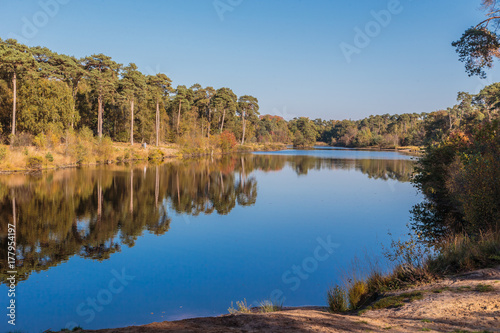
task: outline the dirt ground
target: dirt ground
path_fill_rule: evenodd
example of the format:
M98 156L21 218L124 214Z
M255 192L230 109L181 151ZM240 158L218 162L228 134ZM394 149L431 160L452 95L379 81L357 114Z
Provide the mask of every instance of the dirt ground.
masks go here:
M367 311L361 315L353 314L342 315L329 313L326 308L318 307L296 308L286 308L279 312L224 315L219 317L197 318L171 322L153 323L148 325L86 332L174 332L179 333L204 332L208 333L237 332L274 332L281 333L304 332L414 332L428 331L433 332L500 332L500 267L493 269L486 269L443 280L439 282L410 290L422 291L424 295L423 299L407 303L400 307Z

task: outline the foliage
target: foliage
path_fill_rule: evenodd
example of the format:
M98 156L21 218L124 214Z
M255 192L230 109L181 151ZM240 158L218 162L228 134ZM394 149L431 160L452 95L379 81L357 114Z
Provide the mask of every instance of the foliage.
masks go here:
M47 155L46 153L45 158L47 161L52 163L54 160L54 159L53 155L49 152L47 152Z
M234 134L233 133L228 131L224 131L220 136L220 147L223 153L225 153L229 152L233 150L237 144L237 142Z
M106 163L111 160L111 155L113 151L113 147L111 139L108 137L104 137L103 139L99 140L97 144L95 146L94 151L97 160Z
M414 182L417 187L426 197L426 202L414 207L413 227L420 232L428 242L437 242L448 234L460 233L464 232L471 235L476 235L483 231L499 227L500 221L500 210L498 204L500 200L500 120L495 119L490 122L486 120L473 128L472 133L468 134L458 131L453 132L438 145L427 147L424 155L418 162Z

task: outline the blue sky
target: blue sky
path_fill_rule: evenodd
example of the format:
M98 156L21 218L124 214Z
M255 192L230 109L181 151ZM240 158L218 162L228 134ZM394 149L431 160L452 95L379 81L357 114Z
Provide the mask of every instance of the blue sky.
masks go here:
M418 112L428 112L454 105L458 91L476 92L500 76L499 69L490 70L488 79L469 78L450 44L469 27L479 22L484 14L479 10L480 0L399 0L398 13L392 14L390 22L371 34L369 45L362 48L347 61L340 47L341 43L354 45L355 27L364 30L374 20L371 11L387 10L392 0L180 0L145 1L115 0L0 0L0 38L16 37L25 44L46 46L55 51L80 57L96 53L103 53L124 64L134 61L145 74L165 73L172 78L174 85L199 83L204 86L231 87L237 95L251 94L259 98L262 114L277 114L289 119L295 116L329 119L358 119L372 114Z

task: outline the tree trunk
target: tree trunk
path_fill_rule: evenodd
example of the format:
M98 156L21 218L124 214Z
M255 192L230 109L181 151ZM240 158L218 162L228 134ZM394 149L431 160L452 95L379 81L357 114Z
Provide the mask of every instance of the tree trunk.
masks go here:
M242 115L243 129L242 134L242 138L241 145L245 144L244 143L245 135L246 125L245 112L243 111Z
M211 123L211 110L209 107L208 112L208 128L207 135L208 139L210 137Z
M17 93L17 75L15 71L14 72L12 81L13 83L13 110L12 129L12 134L15 135L16 133L16 113Z
M134 143L134 101L132 98L131 103L131 121L130 138L130 142L132 146Z
M160 120L159 107L159 102L157 99L156 108L155 126L156 134L156 146L159 146L159 124Z
M223 109L223 113L221 125L221 133L223 132L223 128L225 119L225 109Z
M178 115L177 122L177 126L176 131L177 129L177 134L179 134L179 129L180 121L181 111L182 99L179 104Z
M98 98L98 137L101 138L102 138L102 117L103 119L102 110L102 99L103 101L102 95L99 95Z

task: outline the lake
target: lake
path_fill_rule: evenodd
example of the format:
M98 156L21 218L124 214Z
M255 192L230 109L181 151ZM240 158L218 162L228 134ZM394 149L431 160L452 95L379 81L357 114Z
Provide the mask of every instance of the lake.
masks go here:
M335 149L317 149L248 154L174 161L161 164L114 165L58 170L29 175L0 175L0 213L2 224L0 230L1 276L0 295L2 312L1 331L39 332L77 326L89 329L108 328L227 313L231 303L245 299L253 306L266 299L282 300L285 306L326 305L326 292L329 286L339 281L354 259L369 256L385 267L381 244L390 244L389 230L395 238L406 234L412 206L422 199L410 182L414 162L411 157L400 153ZM7 224L12 223L14 210L17 224L17 251L16 328L7 324Z

